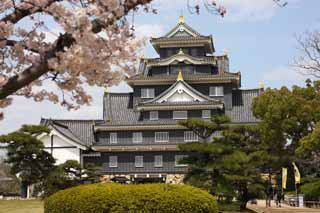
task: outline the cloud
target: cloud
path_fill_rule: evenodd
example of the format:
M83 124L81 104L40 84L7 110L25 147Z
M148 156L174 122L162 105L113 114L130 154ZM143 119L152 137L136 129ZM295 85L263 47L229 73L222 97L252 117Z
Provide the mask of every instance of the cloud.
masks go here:
M231 21L235 22L244 21L257 21L266 20L272 18L275 14L276 10L280 8L271 0L243 0L239 1L231 0L219 0L218 2L222 5L227 8L227 14L225 18L226 21Z
M312 77L305 75L290 67L278 67L274 69L266 72L262 75L262 79L265 84L266 82L266 85L273 85L280 86L284 85L284 84L288 86L297 85L302 86L305 84L305 80Z
M218 6L222 6L226 8L227 12L226 16L223 19L223 21L235 22L250 21L260 21L267 20L271 18L276 14L277 10L282 10L274 1L270 0L215 0ZM186 0L155 0L152 4L160 13L165 12L172 13L172 12L176 13L182 11L189 13L188 9L188 5ZM200 13L208 13L204 5L205 1L199 0L189 0L191 6L200 5ZM290 0L288 6L292 7L296 5L302 0ZM286 2L286 0L281 1Z
M159 24L139 24L141 25L137 25L135 30L137 37L144 37L148 38L153 37L157 37L164 34L165 33L164 28L164 26Z

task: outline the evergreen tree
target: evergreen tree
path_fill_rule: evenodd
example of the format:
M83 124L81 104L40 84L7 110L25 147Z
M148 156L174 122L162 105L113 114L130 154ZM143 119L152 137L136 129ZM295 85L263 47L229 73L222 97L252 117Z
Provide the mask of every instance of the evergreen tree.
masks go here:
M263 191L263 181L261 178L261 169L266 161L270 160L270 157L266 151L264 145L260 143L260 133L257 127L251 126L232 126L228 125L229 119L226 115L216 115L211 118L211 122L199 119L190 119L179 123L192 130L202 138L202 141L179 145L180 150L194 153L188 157L182 159L182 163L188 163L190 166L190 170L186 176L186 181L196 186L208 189L212 194L225 197L230 200L236 195L240 204L240 209L245 209L247 201L252 198L257 196L257 193Z
M78 161L72 160L67 160L66 162L57 166L49 173L47 178L44 181L42 185L43 195L45 198L56 192L67 188L79 185L85 182L89 182L93 183L98 181L99 176L96 171L100 168L92 164L85 165L85 168L82 168Z
M27 193L27 188L29 185L43 181L54 166L55 161L51 154L45 151L43 143L37 139L37 136L43 133L48 133L49 129L44 126L29 125L25 125L17 131L4 135L0 136L0 142L7 144L7 157L6 162L10 164L11 168L11 174L18 175L21 180L22 197L26 197Z

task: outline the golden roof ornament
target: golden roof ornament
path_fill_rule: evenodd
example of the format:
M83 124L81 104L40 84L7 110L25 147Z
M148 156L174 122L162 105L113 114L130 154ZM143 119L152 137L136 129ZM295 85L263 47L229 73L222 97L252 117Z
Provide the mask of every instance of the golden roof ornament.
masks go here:
M105 87L104 89L104 93L107 93L105 94L109 93L108 88L109 87Z
M145 59L145 56L143 52L140 57L141 60Z
M228 56L228 51L229 50L225 49L223 51L223 56Z
M184 81L182 73L182 70L180 70L177 77L177 81Z
M263 82L259 82L259 89L264 89L264 83Z
M178 23L180 24L183 24L185 21L185 19L183 15L181 15L180 14L179 19Z
M181 47L178 53L179 54L184 54L183 50L182 49Z

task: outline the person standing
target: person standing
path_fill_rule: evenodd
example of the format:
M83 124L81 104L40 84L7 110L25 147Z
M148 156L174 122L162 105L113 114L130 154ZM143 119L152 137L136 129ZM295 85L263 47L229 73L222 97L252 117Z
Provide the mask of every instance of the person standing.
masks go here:
M275 199L276 205L277 207L281 207L281 201L283 196L282 193L281 189L278 187L275 189Z
M270 185L265 189L266 199L266 207L271 207L271 201L273 194L273 189L271 185Z

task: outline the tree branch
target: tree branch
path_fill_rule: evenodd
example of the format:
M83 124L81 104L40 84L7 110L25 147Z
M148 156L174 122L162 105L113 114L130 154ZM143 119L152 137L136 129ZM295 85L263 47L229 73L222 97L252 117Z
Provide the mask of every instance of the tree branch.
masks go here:
M41 55L41 61L38 63L32 65L16 75L8 79L0 88L0 99L3 99L16 92L20 89L30 84L35 80L39 78L44 74L50 71L49 69L48 60L55 58L57 53L64 50L65 47L69 47L75 42L71 34L66 33L59 36L55 45L50 49ZM100 32L104 28L111 26L118 20L127 14L131 10L137 7L137 6L146 4L151 2L153 0L126 0L123 4L124 10L124 14L118 16L116 12L113 12L114 16L113 18L105 21L99 20L95 20L91 23L93 24L92 31L96 33ZM28 10L16 10L18 11L7 16L0 21L6 20L15 23L21 19L33 13ZM59 0L52 0L47 4L49 5L54 2ZM42 11L42 9L39 9L38 12Z

